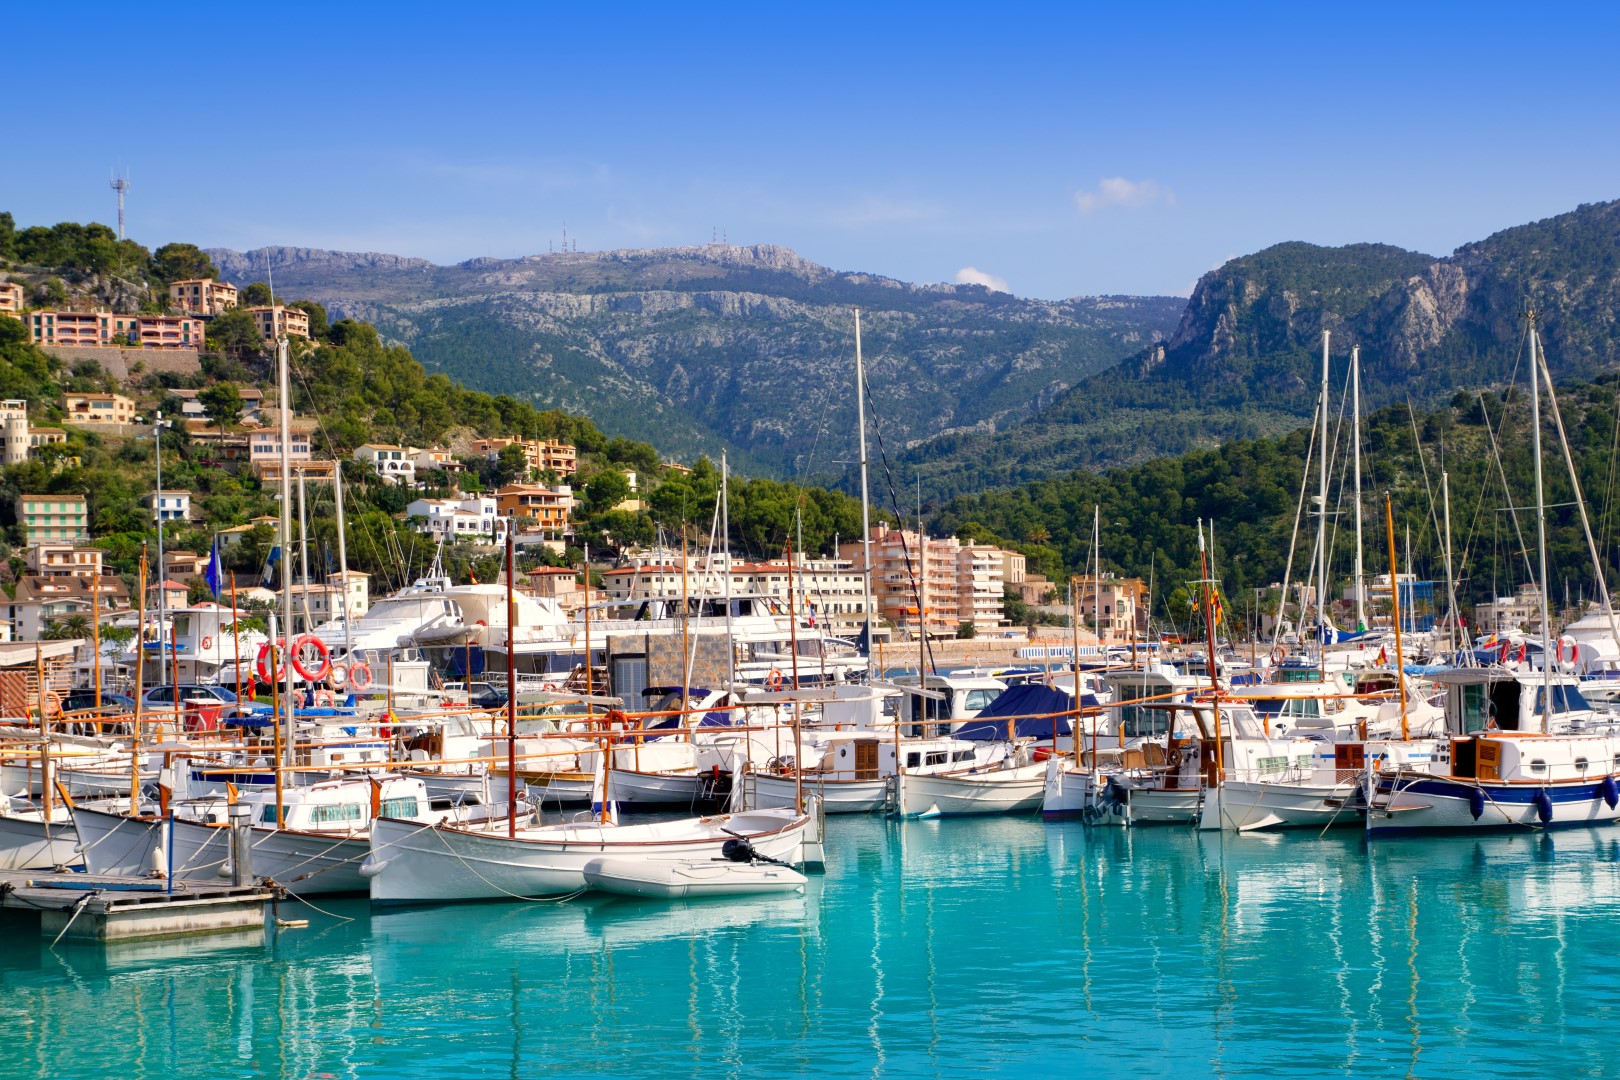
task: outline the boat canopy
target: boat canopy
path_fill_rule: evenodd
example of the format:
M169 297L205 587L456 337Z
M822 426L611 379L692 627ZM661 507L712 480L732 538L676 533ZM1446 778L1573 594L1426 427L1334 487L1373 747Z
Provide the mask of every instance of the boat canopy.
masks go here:
M1052 738L1055 730L1057 735L1064 736L1072 734L1072 717L1040 714L1068 713L1075 708L1074 699L1064 691L1038 683L1027 683L1010 686L972 720L963 724L953 734L956 738L980 741L993 741L1008 738L1008 724L999 720L1008 717L1025 717L1014 721L1016 737ZM1082 695L1081 704L1097 704L1090 695Z

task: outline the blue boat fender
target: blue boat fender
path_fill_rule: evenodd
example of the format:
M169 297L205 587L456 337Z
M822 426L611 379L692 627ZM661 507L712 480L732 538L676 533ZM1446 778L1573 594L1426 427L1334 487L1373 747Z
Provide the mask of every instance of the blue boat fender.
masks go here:
M1539 820L1543 823L1551 822L1553 815L1552 801L1549 794L1544 790L1535 795L1534 804Z
M1610 809L1615 809L1620 802L1620 789L1613 776L1606 776L1600 785L1599 790L1602 798Z
M1473 819L1477 821L1483 814L1486 802L1484 792L1479 788L1474 788L1469 794L1469 806Z

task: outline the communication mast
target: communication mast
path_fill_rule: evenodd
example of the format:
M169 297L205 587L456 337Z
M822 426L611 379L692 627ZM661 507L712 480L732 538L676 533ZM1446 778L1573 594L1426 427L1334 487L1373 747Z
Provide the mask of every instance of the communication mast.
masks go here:
M122 242L125 238L125 195L131 186L127 176L114 175L110 180L110 187L116 192L117 202L117 223L118 239Z

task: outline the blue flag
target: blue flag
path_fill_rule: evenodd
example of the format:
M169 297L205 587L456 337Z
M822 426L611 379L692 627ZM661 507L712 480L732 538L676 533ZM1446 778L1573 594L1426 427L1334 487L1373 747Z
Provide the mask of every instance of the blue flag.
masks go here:
M222 570L218 548L217 533L214 538L209 562L205 572L205 580L212 596L217 600L221 592L222 578Z
M279 545L274 545L267 558L262 574L262 582L265 588L270 588L274 579L275 566L281 560L281 549Z

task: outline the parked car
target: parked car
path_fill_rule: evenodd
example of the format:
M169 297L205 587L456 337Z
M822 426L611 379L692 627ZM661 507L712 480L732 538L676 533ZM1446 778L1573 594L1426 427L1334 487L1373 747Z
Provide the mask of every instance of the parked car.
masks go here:
M62 711L67 712L89 712L97 707L95 690L74 690L64 697L62 703ZM104 713L121 714L132 712L135 705L134 698L124 694L103 691L100 695L101 708Z
M174 709L177 697L183 708L186 700L201 699L217 702L223 707L225 716L248 714L270 714L272 710L268 705L252 701L239 701L234 692L221 686L197 684L166 684L149 688L143 696L142 703L143 710L161 711Z

